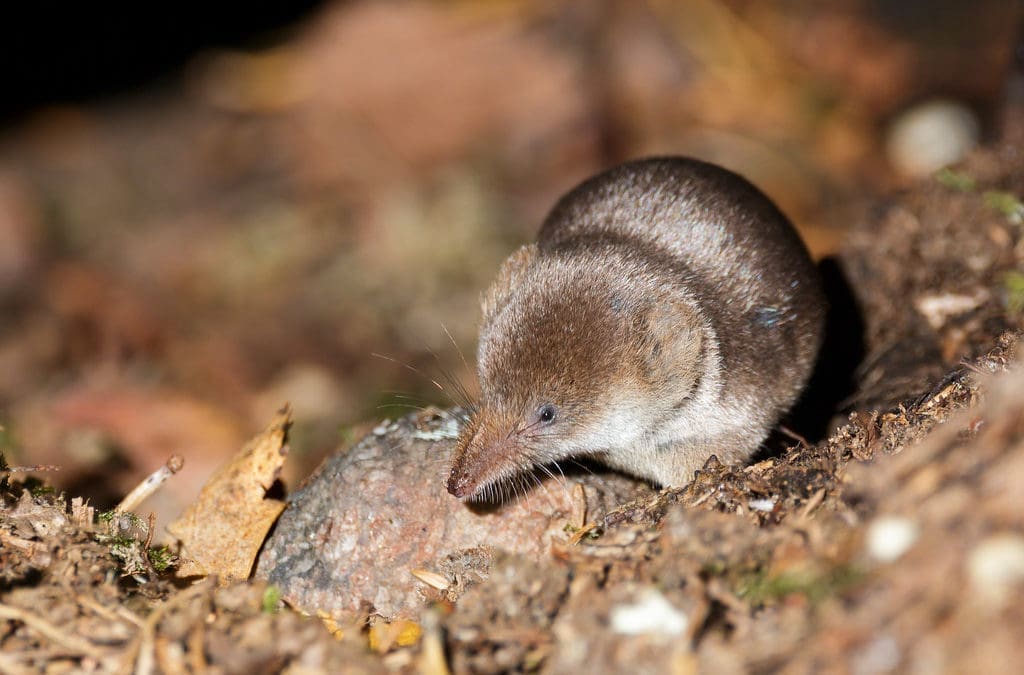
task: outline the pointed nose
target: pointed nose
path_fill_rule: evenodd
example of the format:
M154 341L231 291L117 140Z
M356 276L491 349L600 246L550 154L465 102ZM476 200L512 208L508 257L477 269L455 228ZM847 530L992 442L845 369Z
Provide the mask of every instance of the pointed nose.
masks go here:
M470 482L469 477L466 471L453 467L450 473L446 486L449 493L454 496L461 499L467 496L471 492L470 487Z

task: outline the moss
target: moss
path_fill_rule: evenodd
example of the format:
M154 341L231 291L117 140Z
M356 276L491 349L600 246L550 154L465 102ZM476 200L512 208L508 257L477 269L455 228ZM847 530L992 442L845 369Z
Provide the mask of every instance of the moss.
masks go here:
M164 573L177 564L177 557L172 554L167 546L161 546L148 549L147 555L154 570L159 573Z
M936 180L944 186L950 189L961 192L973 192L976 188L976 182L974 178L968 174L963 172L953 170L949 168L944 168L935 175Z
M275 585L268 585L263 594L261 603L263 612L269 614L273 614L278 612L280 608L280 604L282 595L279 587Z
M0 492L5 494L10 491L9 474L9 466L6 460L6 458L2 450L0 450ZM0 438L0 443L2 443L2 438Z
M149 525L134 513L114 510L97 513L96 520L107 525L106 531L94 533L94 538L97 543L106 546L111 556L116 560L123 575L139 578L162 574L178 564L178 558L165 546L147 547Z
M56 494L56 490L53 486L47 485L41 481L37 480L27 480L25 483L25 488L28 489L33 497L51 496Z
M342 424L338 428L337 435L337 439L340 444L348 446L356 441L356 430L354 426Z
M9 492L11 488L9 481L10 475L10 466L6 459L6 451L14 448L14 444L11 431L4 425L0 423L0 489L5 493Z
M992 190L984 192L983 197L985 205L989 208L999 212L1008 218L1012 223L1017 224L1024 223L1024 203L1015 195L1009 192Z
M127 536L117 535L97 535L96 540L100 543L106 545L112 549L116 548L120 549L129 548L134 544L138 543L137 540Z
M1020 271L1012 271L1003 275L1002 281L1002 285L1005 292L1005 302L1007 311L1012 315L1017 316L1024 314L1024 272Z
M741 578L736 589L737 594L755 606L772 605L791 595L804 595L812 604L818 604L825 599L839 595L862 580L864 575L862 571L850 565L836 567L826 571L789 572L771 576L763 569L756 570Z
M126 512L114 510L99 512L96 516L96 521L104 523L113 523L115 518L126 519L127 522L122 521L119 525L120 529L138 528L144 531L149 527L144 520L132 512Z

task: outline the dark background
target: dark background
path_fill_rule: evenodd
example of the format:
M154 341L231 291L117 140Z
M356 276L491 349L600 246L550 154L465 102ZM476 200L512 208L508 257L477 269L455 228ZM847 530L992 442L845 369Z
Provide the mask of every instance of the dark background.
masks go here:
M838 248L847 209L930 177L932 169L908 171L891 149L897 123L938 100L955 106L979 128L972 142L998 138L1022 6L1001 0L886 2L879 0L785 1L693 0L682 2L499 0L492 2L177 3L153 9L143 4L38 3L4 11L0 21L0 412L0 448L13 463L62 465L54 480L104 508L174 452L186 456L186 473L151 506L166 520L190 500L206 475L289 400L296 413L290 483L295 484L327 453L377 421L432 403L461 402L448 377L472 390L478 297L506 255L532 236L554 199L589 174L634 156L679 153L716 161L751 178L792 217L817 259Z

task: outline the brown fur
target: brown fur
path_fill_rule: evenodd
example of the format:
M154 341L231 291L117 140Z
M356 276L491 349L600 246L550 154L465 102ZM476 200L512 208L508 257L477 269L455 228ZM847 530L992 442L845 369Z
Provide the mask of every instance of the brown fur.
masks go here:
M743 178L718 167L691 159L667 158L627 163L586 181L561 199L543 224L536 243L521 248L508 259L484 297L478 361L482 397L458 442L447 487L456 497L479 496L484 489L532 467L580 455L593 455L611 466L662 484L685 484L712 453L725 460L747 458L798 396L811 372L821 341L825 304L814 267L792 226L765 196Z

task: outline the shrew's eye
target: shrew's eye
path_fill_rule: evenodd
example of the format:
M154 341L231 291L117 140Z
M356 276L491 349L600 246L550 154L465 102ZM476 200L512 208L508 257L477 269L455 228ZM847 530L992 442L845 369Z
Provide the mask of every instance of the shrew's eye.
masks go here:
M556 416L556 410L554 406L550 404L545 404L538 409L538 418L540 422L547 424L553 422Z

